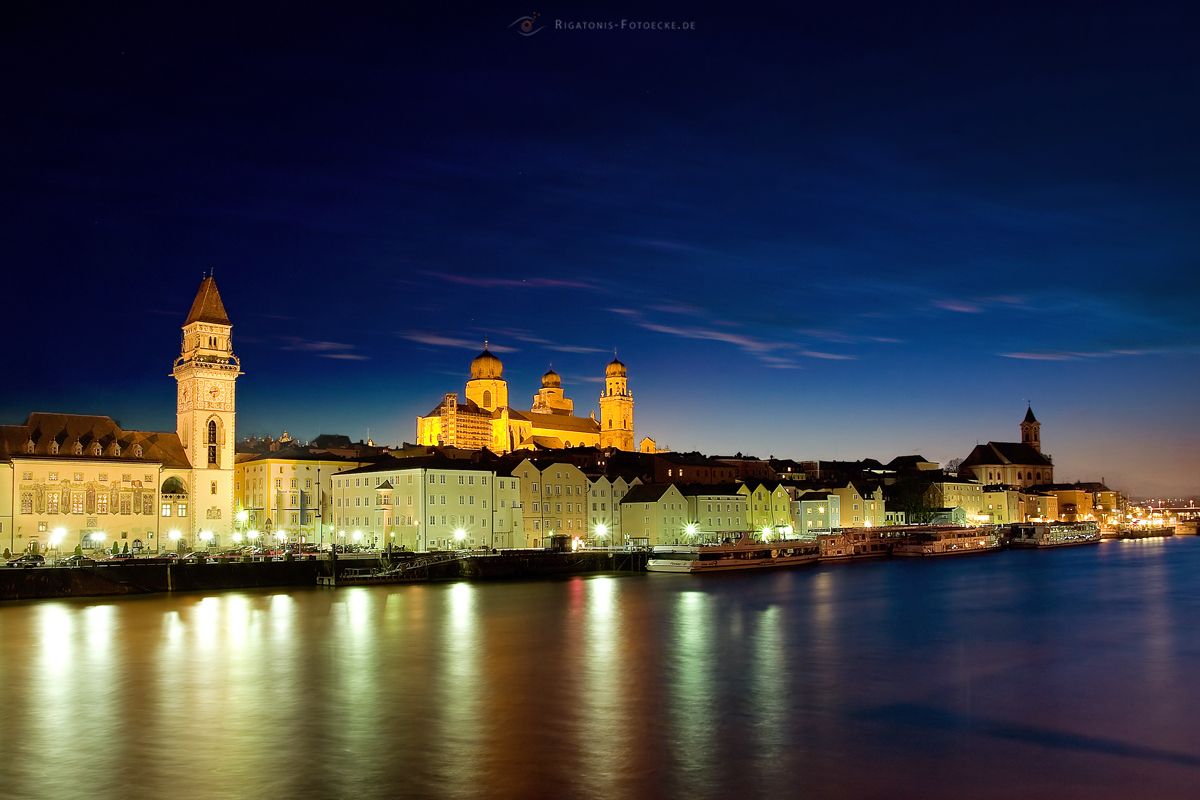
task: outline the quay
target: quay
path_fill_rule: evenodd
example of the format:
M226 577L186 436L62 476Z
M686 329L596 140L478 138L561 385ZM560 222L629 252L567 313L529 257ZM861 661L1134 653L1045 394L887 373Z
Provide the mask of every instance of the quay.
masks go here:
M444 551L431 553L394 553L387 567L377 558L348 557L305 559L282 561L213 559L205 563L166 562L152 559L132 559L115 563L101 561L92 566L66 567L0 568L0 602L52 598L116 596L172 592L229 590L257 588L334 586L461 580L512 580L566 576L576 574L644 571L646 555L640 552L599 550L568 552L530 550L501 552Z

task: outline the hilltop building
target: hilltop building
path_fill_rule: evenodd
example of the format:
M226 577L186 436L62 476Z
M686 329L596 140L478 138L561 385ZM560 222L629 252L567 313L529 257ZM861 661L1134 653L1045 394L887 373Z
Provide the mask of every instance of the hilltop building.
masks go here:
M606 367L605 386L599 400L600 418L575 416L574 401L565 395L560 375L551 369L542 376L541 387L534 397L529 411L510 407L508 387L501 360L488 350L485 342L484 350L472 361L462 400L457 393L448 393L428 415L416 418L417 445L440 445L471 449L488 449L500 455L518 450L557 449L585 446L634 450L633 396L628 389L627 367L615 357Z

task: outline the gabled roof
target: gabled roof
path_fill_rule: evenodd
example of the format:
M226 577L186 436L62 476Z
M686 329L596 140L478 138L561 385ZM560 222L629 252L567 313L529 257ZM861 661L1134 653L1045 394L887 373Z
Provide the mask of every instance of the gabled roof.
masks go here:
M960 465L960 469L976 466L1016 465L1023 466L1053 466L1051 461L1031 446L1024 443L1002 442L989 442L985 444L977 445Z
M760 486L764 488L771 494L780 487L781 483L776 480L763 480L751 478L745 481L744 485L752 492L758 489Z
M668 492L673 488L678 489L674 484L646 484L633 487L621 500L621 504L632 503L640 503L657 502Z
M0 426L0 460L10 460L14 457L69 459L101 459L128 462L161 463L164 467L190 469L190 464L177 434L173 433L124 430L110 417L104 416L37 412L31 413L24 424ZM101 445L101 455L92 455L93 444ZM73 453L76 442L82 446L82 454ZM52 444L57 444L58 452L54 454ZM33 453L26 452L32 441ZM142 455L134 455L140 446ZM116 448L120 448L120 455L116 455Z
M214 278L210 275L203 278L184 325L188 325L197 322L231 325L222 301Z
M676 485L680 492L686 497L709 496L724 496L742 498L739 490L744 484L734 483L722 483L720 484L688 484Z

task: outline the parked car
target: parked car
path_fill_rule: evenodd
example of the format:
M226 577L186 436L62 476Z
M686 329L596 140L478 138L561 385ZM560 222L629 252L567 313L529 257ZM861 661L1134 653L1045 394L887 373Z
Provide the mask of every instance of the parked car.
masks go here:
M80 567L87 566L96 566L96 560L82 555L72 555L66 558L61 559L56 562L58 566Z
M7 562L7 566L12 567L30 568L31 567L44 566L46 561L43 555L36 553L26 553Z
M115 553L109 556L108 561L125 561L132 560L134 557L133 553L121 552L119 553Z

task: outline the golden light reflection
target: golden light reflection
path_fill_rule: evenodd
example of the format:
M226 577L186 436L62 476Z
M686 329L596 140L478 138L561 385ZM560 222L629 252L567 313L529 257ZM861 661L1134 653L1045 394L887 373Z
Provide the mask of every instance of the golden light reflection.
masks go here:
M717 757L711 702L715 688L713 684L716 654L714 650L712 600L701 591L683 591L675 604L675 644L672 671L676 681L671 685L670 700L673 728L679 735L677 753L680 765L687 771L701 772L711 769Z

